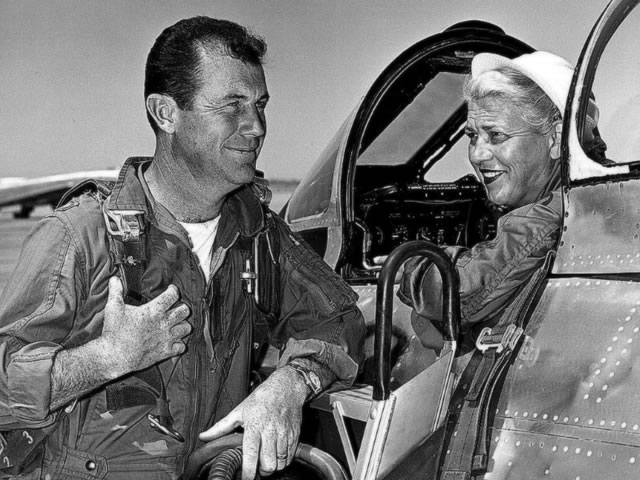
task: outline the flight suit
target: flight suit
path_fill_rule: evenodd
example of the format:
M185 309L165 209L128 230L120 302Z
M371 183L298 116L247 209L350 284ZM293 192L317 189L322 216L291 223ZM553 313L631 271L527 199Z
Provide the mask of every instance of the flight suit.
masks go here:
M94 190L75 197L40 222L28 236L16 268L0 301L0 430L31 428L58 425L47 439L42 469L34 472L31 478L135 478L139 479L178 478L188 454L200 445L196 436L234 408L248 393L252 350L264 340L281 349L283 359L307 356L329 367L338 379L333 388L349 387L355 377L363 354L364 322L355 304L357 295L274 214L271 237L277 245L274 265L277 282L271 285L275 297L269 310L255 301L241 277L252 254L252 238L266 227L264 210L249 185L231 194L222 208L220 223L213 249L210 281L206 281L185 231L163 206L154 202L140 172L150 159L135 158L127 160L106 204L108 210L143 210L147 226L145 234L146 266L140 282L144 299L153 299L171 284L177 285L182 301L190 307L193 330L186 342L187 350L183 355L158 363L174 428L186 439L183 443L150 428L146 416L153 407L115 399L122 388L141 382L133 375L99 389L60 410L50 411L51 370L57 351L85 344L101 334L109 278L118 273L109 254L108 238L102 208L104 199Z

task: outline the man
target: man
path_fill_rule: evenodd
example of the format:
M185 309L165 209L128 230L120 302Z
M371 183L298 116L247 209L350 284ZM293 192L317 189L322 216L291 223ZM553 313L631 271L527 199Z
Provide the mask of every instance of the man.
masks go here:
M26 434L38 444L35 433L45 431L43 460L31 474L34 478L151 478L178 478L188 455L202 443L243 427L243 479L253 479L258 465L263 475L285 467L293 458L299 434L302 403L323 389L349 386L358 371L364 329L354 293L283 222L260 204L260 189L253 183L257 159L266 133L265 108L269 97L261 64L267 46L234 22L197 17L178 22L159 35L147 58L145 89L147 115L157 138L153 159L129 158L108 197L97 187L74 197L39 224L27 239L17 267L0 303L0 430L32 429ZM266 339L282 350L279 368L248 396L251 351Z

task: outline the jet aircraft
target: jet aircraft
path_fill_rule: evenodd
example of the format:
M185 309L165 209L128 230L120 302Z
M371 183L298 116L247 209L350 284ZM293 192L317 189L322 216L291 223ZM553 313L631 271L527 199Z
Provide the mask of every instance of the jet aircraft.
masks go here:
M317 474L299 478L490 480L555 478L577 480L612 478L640 478L640 283L640 152L640 138L637 127L640 114L640 54L636 48L640 19L638 0L612 0L597 21L585 43L576 68L564 118L562 162L563 228L557 250L529 286L524 300L510 310L510 323L481 332L472 355L459 355L457 288L455 271L437 246L456 245L470 247L495 235L496 216L487 203L483 187L469 171L463 130L467 114L460 93L473 56L484 51L514 57L533 49L490 23L471 21L459 23L408 48L381 73L290 198L280 215L359 293L359 304L371 333L362 386L348 391L329 394L314 401L314 433L298 451L298 462ZM431 256L441 272L445 286L445 341L440 351L423 347L412 331L409 308L397 301L395 279L400 264L412 255ZM600 107L600 131L607 144L607 163L594 162L583 150L588 100L592 91ZM194 458L190 474L197 479L220 451L216 445L206 445ZM467 375L466 362L486 362L486 375Z
M467 110L461 99L461 87L473 56L484 51L514 57L534 49L491 24L477 21L461 22L408 48L380 74L279 213L355 290L369 329L368 357L360 384L351 390L320 396L305 413L303 436L291 473L276 474L284 478L357 479L419 479L466 480L640 478L640 232L640 137L637 126L640 115L640 54L636 47L640 21L639 0L612 0L593 27L578 61L564 116L562 162L564 222L557 250L531 287L527 299L511 311L512 322L499 332L480 333L474 358L490 366L484 378L465 377L466 356L459 355L458 294L454 269L438 245L472 246L495 235L497 215L488 204L484 189L468 167L464 129ZM443 275L445 332L442 349L425 348L411 330L410 309L397 300L395 278L401 263L414 254L432 258ZM232 478L238 466L238 434L206 445L193 455L184 478L205 478L225 460L224 478ZM0 188L0 206L11 203L24 205L18 215L28 215L35 205L54 202L69 185L61 179L12 190L5 200ZM588 100L592 91L598 99L601 131L608 144L606 165L592 161L582 149ZM621 104L611 92L626 98Z

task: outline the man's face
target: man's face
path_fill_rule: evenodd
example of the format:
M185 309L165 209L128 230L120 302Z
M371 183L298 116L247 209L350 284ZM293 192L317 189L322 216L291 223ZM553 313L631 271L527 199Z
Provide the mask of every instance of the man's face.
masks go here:
M551 157L552 133L543 135L532 130L531 126L518 116L510 103L500 98L486 98L469 104L466 131L470 139L469 148L469 159L479 178L484 184L489 200L498 205L516 208L534 202L550 179L553 172L553 161Z
M175 157L183 161L190 177L186 181L193 182L206 190L208 185L212 188L223 188L230 191L251 181L254 177L257 158L262 147L266 132L265 108L269 97L262 67L245 63L229 56L210 53L202 60L199 74L201 86L194 96L193 107L189 110L179 109L172 144L172 152Z

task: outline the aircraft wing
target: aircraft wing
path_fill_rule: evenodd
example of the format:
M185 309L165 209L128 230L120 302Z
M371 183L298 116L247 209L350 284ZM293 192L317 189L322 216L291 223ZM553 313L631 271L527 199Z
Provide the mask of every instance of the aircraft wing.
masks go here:
M22 207L22 211L17 216L28 216L35 206L48 205L55 206L64 193L71 187L84 180L92 178L107 181L117 179L118 169L108 170L78 172L27 179L28 178L12 178L0 179L0 208L17 205Z

